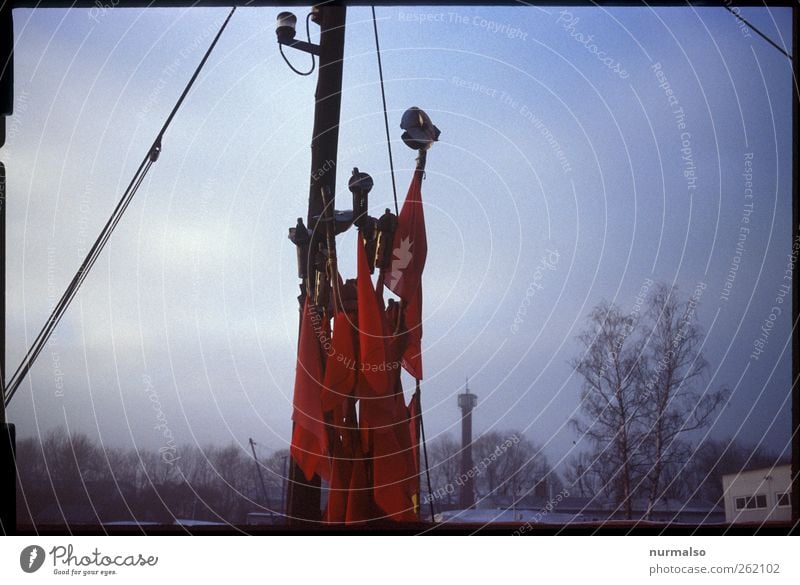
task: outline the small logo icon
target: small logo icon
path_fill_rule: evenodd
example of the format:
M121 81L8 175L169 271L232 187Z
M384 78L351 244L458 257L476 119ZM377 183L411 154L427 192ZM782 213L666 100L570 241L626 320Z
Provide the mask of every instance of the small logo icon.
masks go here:
M43 548L37 545L30 545L23 549L20 555L20 565L23 571L27 573L32 573L38 570L43 564L45 560L45 552Z

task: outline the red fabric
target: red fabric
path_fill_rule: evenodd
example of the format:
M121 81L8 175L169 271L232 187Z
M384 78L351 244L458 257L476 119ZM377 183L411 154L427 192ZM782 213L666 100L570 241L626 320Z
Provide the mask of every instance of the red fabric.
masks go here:
M399 303L390 300L387 308L385 312L385 319L384 323L385 327L386 343L386 355L388 363L392 364L392 371L399 369L402 358L406 348L408 340L405 331L404 322L402 318Z
M290 453L293 459L302 470L307 480L311 480L315 473L328 480L330 475L328 463L326 459L328 448L321 404L321 383L323 379L323 359L318 333L325 330L324 317L316 311L310 303L306 301L301 319L293 403L293 412L292 419L294 423Z
M353 524L370 520L374 517L372 498L367 471L367 466L361 451L361 447L358 443L358 434L354 433L355 443L353 450L353 458L350 465L350 483L347 495L347 512L344 519L347 524Z
M353 315L340 311L334 318L334 327L332 343L330 348L327 352L328 357L325 371L324 386L322 393L322 408L324 412L332 411L335 407L340 405L352 394L356 384L358 367L357 354L357 335Z
M394 235L391 265L385 279L385 286L406 302L405 321L408 332L408 344L403 357L403 367L416 379L423 379L421 355L422 321L422 277L427 255L427 241L421 191L423 171L416 169L399 217L397 229Z
M376 504L390 518L397 521L416 521L416 517L414 497L417 490L413 488L415 476L410 441L407 431L406 421L398 421L394 429L386 431L375 431L373 439L374 444L373 457L374 496Z
M380 306L370 276L363 239L357 236L358 257L357 280L360 370L368 388L361 388L365 393L372 396L381 396L386 395L391 391L389 378L387 374L387 364L385 346L383 311Z
M418 380L423 379L422 356L421 342L422 334L422 291L420 287L408 300L404 310L404 318L407 328L405 348L402 358L402 365L411 376Z
M371 499L368 479L364 460L360 457L353 460L351 468L351 475L347 497L346 518L346 523L349 524L367 521L371 519Z
M360 421L363 431L371 438L368 447L372 464L373 496L376 504L380 510L379 516L398 521L413 521L417 519L415 511L414 496L417 490L414 486L415 470L408 416L400 383L400 370L394 372L395 390L391 396L361 400Z
M333 523L344 523L346 519L347 504L349 496L349 490L352 474L352 461L343 457L332 459L331 472L331 482L329 486L327 507L324 518L326 522Z

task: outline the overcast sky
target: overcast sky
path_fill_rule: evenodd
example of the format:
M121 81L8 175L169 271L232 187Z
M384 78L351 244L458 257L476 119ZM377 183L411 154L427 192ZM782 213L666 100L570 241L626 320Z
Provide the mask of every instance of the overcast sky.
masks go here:
M697 315L707 335L703 350L711 366L705 384L734 390L710 433L782 450L790 441L790 311L778 315L759 359L749 357L782 285L791 244L791 62L721 8L458 8L378 8L389 114L400 195L404 196L416 155L400 142L399 117L407 106L423 106L443 133L430 153L423 190L429 247L424 282L425 422L429 440L459 427L456 397L468 375L479 402L474 416L476 431L520 429L542 445L554 465L570 454L575 436L566 424L578 406L580 382L568 365L591 308L604 298L629 311L647 278L677 284L687 296L703 284ZM281 61L274 38L275 8L240 8L164 140L162 155L9 410L23 438L62 424L116 446L162 447L166 437L156 426L162 416L178 443L260 442L264 451L288 446L297 328L295 251L285 234L306 208L315 76L298 77ZM7 367L14 369L104 223L228 10L25 10L15 10L15 113L7 122L8 142L0 151L8 173ZM370 9L348 11L338 180L341 209L349 206L346 182L353 165L375 177L371 211L377 216L392 199ZM746 9L742 14L790 51L790 9ZM340 268L347 278L355 275L355 239L350 232L340 238ZM735 260L747 202L754 203L741 255ZM745 199L745 160L752 162L753 200ZM308 65L307 54L286 52L300 70ZM726 278L734 261L740 266L726 296Z

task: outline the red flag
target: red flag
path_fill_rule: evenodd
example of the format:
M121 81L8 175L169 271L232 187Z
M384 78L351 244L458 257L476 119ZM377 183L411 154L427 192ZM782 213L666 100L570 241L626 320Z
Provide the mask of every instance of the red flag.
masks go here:
M327 451L327 443L321 403L321 395L323 375L323 363L322 350L317 332L324 332L324 319L306 299L301 319L293 403L293 412L292 419L294 423L290 453L293 459L302 470L307 480L311 480L316 472L327 480L330 475L326 459Z
M417 169L414 173L404 204L398 218L398 224L394 236L392 258L388 274L385 279L385 285L405 302L405 323L408 330L408 345L403 356L403 365L410 374L417 379L423 378L421 354L422 320L422 276L427 254L427 243L421 189L423 170Z
M325 413L344 403L345 398L353 393L357 379L357 346L355 325L353 315L340 311L334 318L334 327L332 343L329 350L324 379L324 388L322 392L322 408Z
M352 472L347 496L346 519L347 524L357 523L367 521L371 519L371 511L372 507L369 484L364 460L360 457L356 457L352 462Z
M404 311L404 318L408 332L406 334L406 347L402 357L402 366L417 380L423 379L421 340L422 334L422 291L420 287L407 302Z
M363 239L358 235L358 242L357 292L360 362L360 370L370 390L372 395L387 395L391 389L387 370L384 333L383 311L380 306L370 276Z
M407 411L401 394L397 402L401 408L397 409L396 416L391 427L373 430L373 460L374 496L376 504L392 519L398 521L417 521L415 498L416 490L414 486L416 475L414 465L411 440L409 433Z
M414 497L416 491L413 480L416 476L407 409L403 397L399 369L392 373L395 391L389 396L373 398L362 398L360 408L360 425L370 440L367 446L371 457L374 500L382 515L397 521L417 521Z
M346 510L349 494L349 490L352 474L352 460L337 457L332 460L331 471L331 481L328 492L328 500L324 517L326 522L331 523L344 523L346 520Z

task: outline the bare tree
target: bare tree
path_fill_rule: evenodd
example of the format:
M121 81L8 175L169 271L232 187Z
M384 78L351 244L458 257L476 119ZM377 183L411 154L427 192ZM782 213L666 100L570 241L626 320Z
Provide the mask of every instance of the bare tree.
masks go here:
M449 506L454 505L457 500L458 494L456 483L460 473L460 466L461 450L459 442L450 434L443 434L430 442L428 449L430 460L430 471L433 494L425 494L425 502L431 497L436 502Z
M694 497L718 504L723 500L722 476L760 467L770 467L790 462L790 456L786 451L782 454L769 451L764 446L748 445L737 439L725 439L721 440L707 439L694 449L686 469L685 475L690 497Z
M669 486L665 472L667 466L684 466L691 454L691 446L681 437L690 432L707 427L718 409L727 399L728 393L725 389L712 390L699 385L708 365L700 350L703 338L696 317L697 294L687 301L681 303L677 288L658 283L649 297L644 327L648 336L645 342L643 358L645 377L641 380L645 431L642 438L649 464L643 479L647 491L648 503L646 517L650 519L654 505Z
M598 494L603 493L604 489L608 484L608 480L602 475L603 467L596 464L594 457L591 453L584 451L580 451L571 456L566 463L564 473L564 479L569 489L570 493L582 498L593 498Z
M580 435L593 443L595 465L602 466L606 479L605 490L610 491L628 519L632 518L632 500L637 471L642 467L642 454L637 447L642 444L643 397L640 388L643 374L640 361L642 345L636 334L638 318L624 313L614 305L602 302L589 314L589 327L577 337L585 352L571 363L578 374L583 378L580 407L584 416L572 419L571 423Z
M483 496L507 496L517 500L532 493L543 496L547 496L547 482L558 483L555 473L551 470L543 451L529 439L518 431L500 432L493 431L482 435L474 442L473 449L474 469L476 473L476 491Z
M264 480L271 498L270 503L276 510L285 511L286 500L286 488L288 481L288 465L289 449L281 449L271 453L267 459L262 462Z

